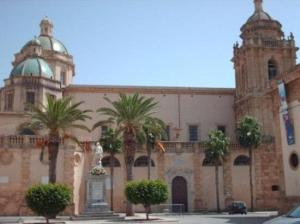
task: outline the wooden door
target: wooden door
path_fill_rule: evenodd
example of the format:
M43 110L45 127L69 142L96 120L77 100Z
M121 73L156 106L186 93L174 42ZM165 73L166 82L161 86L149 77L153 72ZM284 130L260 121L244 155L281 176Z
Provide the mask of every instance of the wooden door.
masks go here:
M177 176L173 179L172 184L172 204L182 204L185 206L182 208L179 206L174 205L173 208L173 212L181 212L179 211L187 212L188 210L187 190L187 182L184 177L180 176Z

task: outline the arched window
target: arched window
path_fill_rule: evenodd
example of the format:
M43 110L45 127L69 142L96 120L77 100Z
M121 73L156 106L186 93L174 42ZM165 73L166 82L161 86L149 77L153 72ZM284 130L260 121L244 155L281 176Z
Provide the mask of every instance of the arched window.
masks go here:
M237 166L246 166L250 164L250 158L248 156L244 155L239 155L234 161L234 165Z
M268 61L268 74L269 80L273 79L278 73L277 65L275 61L275 60L272 59Z
M22 128L19 132L18 134L21 135L35 135L35 132L29 128Z
M141 156L137 158L134 163L134 167L147 167L148 165L148 157L146 156ZM154 167L155 165L153 160L151 158L151 166Z
M18 126L16 131L18 135L33 135L37 134L30 128L30 123L26 122L23 123Z
M206 158L203 160L202 166L215 166L214 162L213 162L210 160ZM219 166L223 165L219 162L218 166Z
M110 156L107 156L103 158L102 161L102 166L105 167L110 167ZM121 166L119 160L117 158L113 157L114 163L114 167L119 167Z

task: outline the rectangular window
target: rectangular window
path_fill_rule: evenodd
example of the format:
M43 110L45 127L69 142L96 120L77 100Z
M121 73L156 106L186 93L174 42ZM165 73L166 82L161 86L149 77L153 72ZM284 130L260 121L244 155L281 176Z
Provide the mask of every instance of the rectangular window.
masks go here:
M5 110L8 111L12 111L13 109L13 102L14 94L12 93L7 93L5 96Z
M170 127L168 124L165 128L165 132L163 137L162 140L165 141L170 141Z
M61 72L61 77L60 75L61 81L61 83L64 85L66 85L66 72L62 71L64 72Z
M33 92L27 92L26 95L26 103L30 104L34 104L35 102L35 93Z
M225 135L226 133L226 126L222 125L218 125L217 128L217 130L222 131Z
M26 92L26 98L25 111L29 110L30 107L29 104L32 105L36 104L35 103L35 93L33 92Z
M101 126L101 135L103 135L107 132L108 128L107 126Z
M198 126L196 125L189 125L189 141L198 141Z

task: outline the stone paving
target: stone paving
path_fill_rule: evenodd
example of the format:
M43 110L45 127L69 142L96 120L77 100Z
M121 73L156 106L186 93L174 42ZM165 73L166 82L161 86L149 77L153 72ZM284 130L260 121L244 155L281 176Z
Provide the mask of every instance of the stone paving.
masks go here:
M173 218L177 219L178 223L187 224L261 224L265 221L270 219L277 215L277 213L271 212L265 212L261 213L249 213L246 215L232 215L224 214L218 215L220 214L206 215L192 215L174 216Z
M169 223L192 224L261 224L265 221L272 218L278 214L275 212L257 212L253 213L249 213L246 215L239 215L217 214L195 214L173 215L151 215L150 218L157 218L160 220L144 221L145 214L136 214L136 216L128 218L124 221L113 222L106 220L99 220L77 221L69 221L68 217L61 217L57 219L55 223L78 224L92 224L115 223L149 223L153 224L164 223ZM44 219L40 217L0 217L0 224L13 224L22 223L26 224L33 223L45 223Z

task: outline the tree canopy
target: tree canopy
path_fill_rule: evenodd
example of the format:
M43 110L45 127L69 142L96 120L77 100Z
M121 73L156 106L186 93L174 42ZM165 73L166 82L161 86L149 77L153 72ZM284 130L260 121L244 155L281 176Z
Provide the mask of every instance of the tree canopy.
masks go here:
M257 148L261 142L262 140L262 130L261 125L257 120L256 118L250 116L246 116L240 120L238 124L237 130L237 134L238 140L241 146L245 148L251 148L249 147Z

